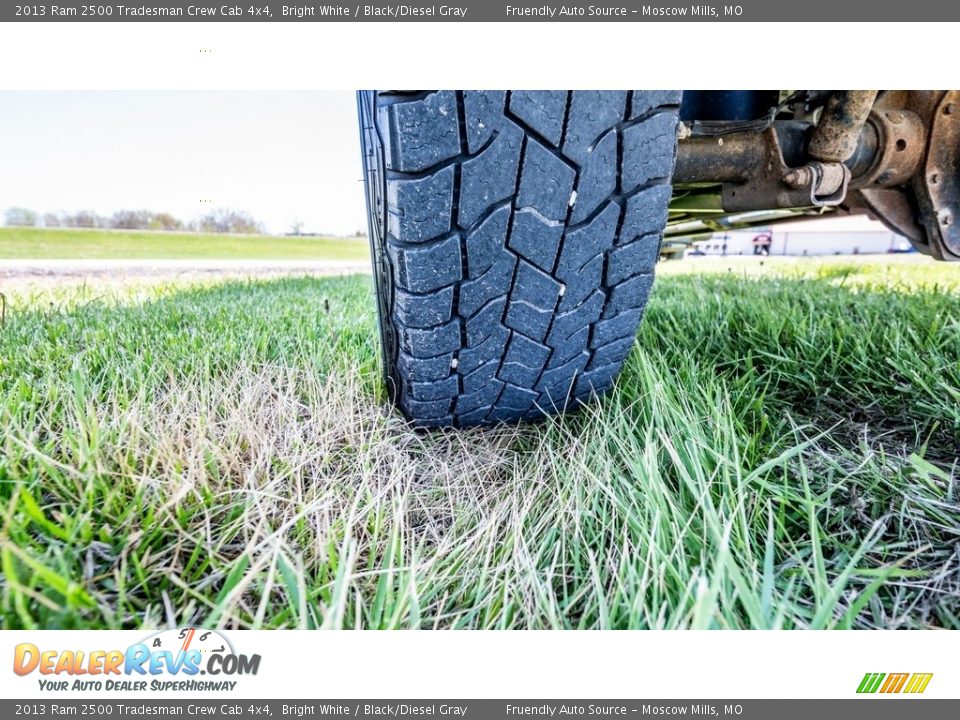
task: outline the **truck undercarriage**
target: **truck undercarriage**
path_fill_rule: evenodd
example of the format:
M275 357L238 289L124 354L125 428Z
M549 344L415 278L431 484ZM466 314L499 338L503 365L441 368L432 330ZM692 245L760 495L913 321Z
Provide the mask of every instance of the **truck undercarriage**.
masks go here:
M685 91L680 109L678 153L673 179L674 188L663 245L665 255L691 240L717 231L770 225L781 221L820 217L829 213L867 214L908 239L917 250L939 260L960 261L960 227L956 224L960 205L960 91Z

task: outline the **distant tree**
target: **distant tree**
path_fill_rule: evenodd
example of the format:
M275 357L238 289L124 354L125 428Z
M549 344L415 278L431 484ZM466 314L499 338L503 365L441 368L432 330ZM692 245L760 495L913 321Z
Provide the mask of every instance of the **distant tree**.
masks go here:
M18 207L14 207L7 210L5 214L5 222L7 226L19 226L28 227L36 225L38 217L36 213L26 208Z
M147 210L122 210L114 213L110 220L109 227L117 229L160 230L181 230L185 227L183 222L168 212L155 212Z
M79 228L104 228L130 230L154 230L177 231L196 229L196 224L186 223L168 212L156 212L148 210L118 210L108 217L101 216L91 210L84 210L71 213L63 212L46 212L40 217L34 212L24 208L11 208L5 212L5 223L10 226L34 226L41 220L43 227L54 228L58 227ZM238 232L253 233L260 232L260 225L246 214L227 211L223 216L217 218L217 222L227 229L213 232Z
M303 230L304 224L302 220L296 219L290 224L290 234L296 236L301 235Z
M114 213L109 222L109 227L116 229L148 229L150 225L153 215L150 211L144 210L121 210Z
M173 231L185 229L185 224L179 219L167 212L153 213L148 227L152 230L158 230Z
M248 214L244 212L225 209L220 209L211 212L200 218L196 228L203 232L219 233L259 234L263 232L263 226Z
M64 225L68 227L79 228L91 228L102 227L108 224L93 211L80 211L75 213L65 215L64 220Z

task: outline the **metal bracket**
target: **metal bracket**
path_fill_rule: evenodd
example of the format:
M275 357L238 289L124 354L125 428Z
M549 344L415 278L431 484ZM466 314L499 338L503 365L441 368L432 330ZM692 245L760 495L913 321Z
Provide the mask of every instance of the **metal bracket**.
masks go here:
M812 162L799 167L790 167L785 160L779 137L775 129L771 128L762 134L764 147L763 160L757 171L741 183L723 182L722 204L724 211L735 212L753 210L760 208L791 208L836 206L843 202L849 185L851 175L849 170L843 163L828 163Z

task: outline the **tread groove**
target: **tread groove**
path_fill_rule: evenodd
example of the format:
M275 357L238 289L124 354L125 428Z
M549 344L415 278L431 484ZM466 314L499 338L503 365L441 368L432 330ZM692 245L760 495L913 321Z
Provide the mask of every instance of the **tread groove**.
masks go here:
M469 277L468 270L468 260L467 233L461 231L459 235L460 243L461 280L455 286L453 293L452 312L456 311L459 320L460 348L455 352L454 356L457 366L455 370L457 379L457 397L464 396L464 374L460 366L460 353L467 344L467 335L466 320L459 311L460 305L460 291L463 282ZM457 118L460 143L460 155L457 159L454 184L454 196L452 206L451 227L458 228L459 202L461 187L461 163L464 157L469 156L467 141L463 91L456 91ZM455 426L459 427L459 418L454 414L453 421ZM497 137L494 132L488 140L491 145ZM487 146L486 142L476 153L483 152Z

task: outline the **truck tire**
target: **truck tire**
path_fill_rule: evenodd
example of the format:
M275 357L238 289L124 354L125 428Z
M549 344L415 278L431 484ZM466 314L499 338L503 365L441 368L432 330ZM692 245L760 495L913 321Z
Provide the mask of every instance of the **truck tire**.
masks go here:
M610 388L631 348L652 283L671 193L670 181L675 161L679 91L439 91L423 92L361 91L358 96L373 266L387 388L392 401L417 425L463 427L529 419L571 408Z

